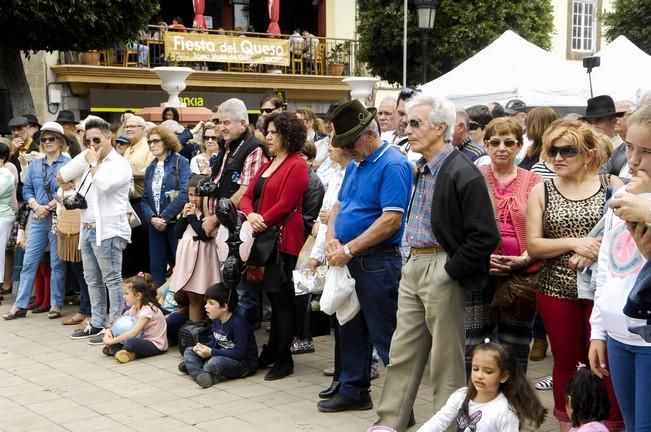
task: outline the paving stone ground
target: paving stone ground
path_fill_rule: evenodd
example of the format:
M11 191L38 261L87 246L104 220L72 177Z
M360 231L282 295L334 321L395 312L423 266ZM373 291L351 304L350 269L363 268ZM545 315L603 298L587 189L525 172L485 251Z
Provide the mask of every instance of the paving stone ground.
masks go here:
M333 365L333 338L329 336L315 338L316 352L295 356L295 373L289 377L273 382L264 381L262 372L246 379L220 383L208 389L203 389L176 370L181 357L174 346L164 355L123 364L103 355L100 347L88 345L86 340L72 340L67 337L73 328L59 324L61 320L48 320L45 314L33 315L29 313L27 318L0 322L0 431L92 432L97 431L218 431L251 432L267 431L362 432L376 420L374 410L328 414L317 412L318 392L329 385L331 379L322 374L322 369ZM424 377L414 409L418 423L414 430L431 416L431 387L428 377ZM529 378L532 383L551 372L551 362L548 356L544 361L530 364ZM372 382L372 398L377 405L385 376L383 371L380 378ZM558 430L558 423L549 414L540 431ZM538 392L544 404L551 412L552 396L550 391ZM258 345L267 341L266 322L257 334ZM13 297L6 295L0 314L8 312ZM71 305L63 309L66 316L76 311Z

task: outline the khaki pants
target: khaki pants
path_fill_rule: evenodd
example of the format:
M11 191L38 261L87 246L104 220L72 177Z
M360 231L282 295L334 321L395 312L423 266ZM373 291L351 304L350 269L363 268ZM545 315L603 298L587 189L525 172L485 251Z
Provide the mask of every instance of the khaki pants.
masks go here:
M464 314L465 293L459 283L451 279L444 268L447 256L444 252L435 254L413 255L405 265L399 289L397 327L391 342L390 357L381 399L377 411L381 424L389 426L401 432L406 428L428 358L430 362L430 371L433 393L432 416L442 407L453 392L465 385L464 351L465 347Z

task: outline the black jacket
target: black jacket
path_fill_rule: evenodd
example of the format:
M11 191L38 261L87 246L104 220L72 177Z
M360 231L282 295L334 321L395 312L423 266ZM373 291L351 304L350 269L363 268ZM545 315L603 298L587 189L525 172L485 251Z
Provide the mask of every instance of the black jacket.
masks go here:
M451 278L459 281L465 289L482 289L487 286L490 256L498 245L500 238L485 180L474 164L461 154L458 150L454 150L443 163L437 176L432 200L431 225L437 240L449 256L444 268Z
M311 169L309 169L309 175L308 186L303 195L302 210L305 238L309 237L316 219L317 219L320 211L325 193L325 189L318 175Z

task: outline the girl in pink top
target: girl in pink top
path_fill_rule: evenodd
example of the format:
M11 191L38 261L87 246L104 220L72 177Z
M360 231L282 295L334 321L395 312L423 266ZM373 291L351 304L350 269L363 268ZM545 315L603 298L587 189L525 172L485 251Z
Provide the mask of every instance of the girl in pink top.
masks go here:
M579 364L578 370L568 383L566 391L566 411L571 420L572 427L569 432L608 432L608 429L600 421L608 418L610 409L610 402L604 381L593 374L591 370L582 364Z
M130 278L123 282L123 295L126 305L131 307L114 324L113 328L106 331L103 341L105 345L103 351L105 355L114 356L118 362L125 363L134 360L138 357L147 357L161 354L168 349L167 330L167 324L156 298L156 286L151 276L142 272L135 276ZM135 321L129 329L124 331L120 322L126 317L133 317Z

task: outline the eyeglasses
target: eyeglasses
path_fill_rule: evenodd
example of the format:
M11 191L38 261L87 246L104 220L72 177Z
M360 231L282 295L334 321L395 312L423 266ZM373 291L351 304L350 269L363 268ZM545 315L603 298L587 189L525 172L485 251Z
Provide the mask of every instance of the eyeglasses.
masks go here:
M210 120L213 124L217 125L221 124L221 120L217 118L215 118Z
M151 139L147 140L148 145L156 144L162 142L162 139Z
M125 125L124 127L125 129L140 128L145 126L142 125Z
M260 113L269 114L273 112L276 108L261 108L260 111Z
M555 158L559 153L562 158L571 158L577 156L579 150L575 147L570 145L564 146L552 146L548 149L548 153L550 157Z
M204 141L208 141L212 140L213 141L217 141L217 136L213 136L203 135L203 139Z
M101 144L101 138L97 137L93 137L92 139L84 139L84 143L87 147L88 146L92 143L97 145L100 144Z
M399 93L398 97L398 101L402 100L407 101L414 97L416 94L421 92L421 90L407 87L404 87Z
M425 122L422 120L416 119L412 119L408 121L408 125L413 129L419 129Z
M41 143L54 142L57 140L57 137L51 136L43 136L45 137L41 137L40 140Z
M502 140L498 139L492 139L487 141L488 144L492 147L498 147L503 143L505 147L509 148L514 146L518 144L517 140L509 139Z
M482 129L486 126L479 123L470 121L468 125L469 130L475 130L480 128Z

